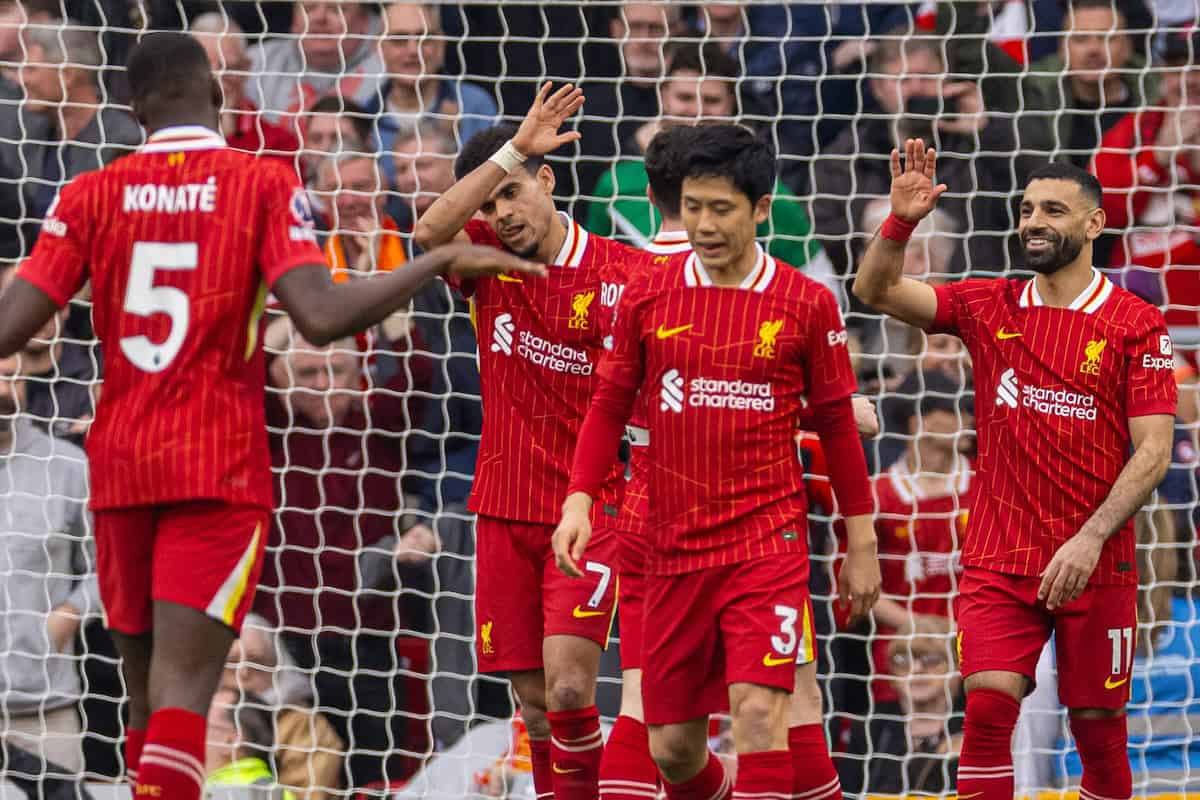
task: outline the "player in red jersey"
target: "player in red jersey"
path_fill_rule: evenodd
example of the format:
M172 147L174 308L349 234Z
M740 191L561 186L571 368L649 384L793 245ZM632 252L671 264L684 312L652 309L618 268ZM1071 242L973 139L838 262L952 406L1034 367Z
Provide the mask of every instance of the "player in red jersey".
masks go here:
M611 466L611 452L641 393L651 440L645 455L652 545L647 563L642 694L652 750L671 798L727 797L729 784L719 761L706 750L707 714L729 706L740 760L735 797L802 796L815 800L841 795L822 735L817 758L807 740L789 749L789 707L797 662L811 662L810 612L803 475L796 447L796 421L806 401L826 448L847 454L833 464L833 482L847 516L851 545L839 588L856 616L867 612L878 594L879 581L866 472L849 398L855 386L838 306L827 289L767 255L754 240L756 225L768 216L775 175L775 152L744 127L717 125L697 128L683 171L682 214L695 253L636 275L624 293L616 319L612 352L600 366L601 380L576 447L571 485L555 540L555 554L567 574L580 575L578 561L592 535L589 512ZM805 692L819 704L814 662L804 666Z
M891 214L864 256L853 290L863 301L916 327L957 334L969 349L975 370L979 484L963 546L964 573L956 606L962 667L968 695L957 790L960 797L1011 800L1014 786L1011 741L1021 699L1033 684L1038 655L1052 631L1056 638L1060 699L1070 710L1070 723L1084 769L1080 796L1089 800L1121 800L1133 792L1124 718L1137 623L1134 539L1131 518L1169 468L1176 401L1171 342L1160 311L1115 285L1092 267L1092 244L1106 226L1097 179L1069 164L1053 163L1032 172L1021 203L1019 231L1028 267L1038 273L1033 280L966 280L934 288L902 276L904 244L916 223L931 211L946 186L934 184L936 154L919 140L907 140L903 169L898 150L892 152Z
M36 248L0 300L0 354L11 355L90 279L96 331L104 347L104 386L88 445L99 576L107 627L114 633L131 699L126 764L137 781L135 795L173 800L199 797L204 779L205 718L229 648L256 589L273 497L263 404L265 371L257 334L266 291L272 289L307 340L321 344L362 329L402 308L422 285L448 269L464 277L504 270L543 275L545 269L483 247L445 250L384 277L334 286L315 240L302 185L285 166L226 148L218 133L221 93L201 45L187 34L157 33L140 41L127 66L134 110L150 137L140 152L70 181L49 209Z
M569 479L570 459L595 383L596 360L602 353L602 318L617 299L618 287L604 280L613 265L645 257L638 251L590 233L554 208L554 175L542 156L579 136L557 130L583 103L581 92L567 84L552 94L546 83L519 128L501 126L477 133L464 147L454 166L459 182L435 201L415 225L416 242L426 250L454 240L482 243L552 265L546 280L491 279L457 284L470 299L478 337L484 424L469 509L477 514L476 652L482 672L508 671L530 734L536 791L539 797L595 799L603 743L595 697L599 660L614 617L616 588L615 545L609 521L617 515L622 476L620 468L610 470L598 508L600 532L586 554L587 581L570 580L556 570L550 541Z

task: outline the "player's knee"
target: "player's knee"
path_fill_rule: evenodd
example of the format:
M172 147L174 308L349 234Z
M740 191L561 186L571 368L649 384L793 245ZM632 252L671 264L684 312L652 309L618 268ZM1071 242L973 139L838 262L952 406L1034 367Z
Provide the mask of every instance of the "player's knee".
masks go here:
M734 741L739 752L756 752L786 748L787 712L790 697L785 692L764 687L754 687L748 690L731 696L731 711Z
M816 680L815 669L810 672L802 667L797 673L797 678L791 701L789 725L801 725L814 724L822 721L823 697Z
M594 703L594 677L588 674L587 670L579 668L558 670L548 677L548 684L546 692L547 709L558 711L563 711L584 708Z
M694 775L698 771L697 764L702 768L706 760L706 743L702 737L698 740L675 726L662 726L651 729L649 739L651 756L666 780L672 783L681 783Z

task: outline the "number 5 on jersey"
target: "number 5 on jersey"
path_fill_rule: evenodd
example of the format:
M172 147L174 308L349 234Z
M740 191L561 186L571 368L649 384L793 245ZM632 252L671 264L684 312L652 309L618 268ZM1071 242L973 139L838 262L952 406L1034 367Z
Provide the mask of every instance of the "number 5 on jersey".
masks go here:
M160 372L170 365L183 346L190 320L189 298L183 290L175 287L153 285L157 270L195 270L198 266L198 246L196 242L180 243L136 242L133 247L123 311L146 318L158 313L166 314L170 319L170 330L165 340L159 345L143 335L123 337L119 343L122 352L128 360L140 369L147 372Z

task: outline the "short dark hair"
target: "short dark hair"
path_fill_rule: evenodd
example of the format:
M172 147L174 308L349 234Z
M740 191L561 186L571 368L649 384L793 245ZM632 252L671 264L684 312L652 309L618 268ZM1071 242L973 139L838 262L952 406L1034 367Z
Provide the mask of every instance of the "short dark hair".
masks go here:
M1071 12L1089 9L1102 9L1111 11L1120 18L1123 25L1126 17L1120 3L1115 0L1069 0L1068 7Z
M738 62L724 51L716 42L691 39L682 39L671 43L666 50L666 66L664 77L669 78L677 72L692 71L708 77L736 80L742 73Z
M205 51L199 41L190 34L175 32L156 32L143 37L132 50L127 65L127 76L134 104L142 107L147 114L162 114L166 108L194 106L198 103L213 101L213 75Z
M454 168L456 179L460 180L483 164L504 146L517 133L517 126L509 124L501 124L477 132L465 143L455 161ZM545 161L541 156L533 156L524 161L524 166L531 174L535 174Z
M336 114L348 118L362 146L373 150L373 123L371 117L363 106L352 99L333 93L319 98L307 111L301 112L301 116L323 114Z
M972 413L973 405L970 395L960 383L939 370L922 370L918 369L907 376L896 390L885 399L887 407L883 409L885 421L904 426L915 417L924 417L937 412L943 412L955 415Z
M667 216L677 217L681 214L681 196L683 173L681 154L689 151L696 128L692 126L677 125L658 132L649 143L645 152L644 163L655 205Z
M1037 168L1032 171L1027 179L1026 186L1036 180L1063 180L1072 182L1078 185L1083 194L1097 207L1102 205L1103 189L1097 178L1088 172L1068 162L1062 161L1054 161Z
M773 146L744 126L732 124L714 124L694 126L685 150L679 152L681 182L687 178L720 177L729 179L738 190L747 196L752 206L773 191L777 176L776 152Z

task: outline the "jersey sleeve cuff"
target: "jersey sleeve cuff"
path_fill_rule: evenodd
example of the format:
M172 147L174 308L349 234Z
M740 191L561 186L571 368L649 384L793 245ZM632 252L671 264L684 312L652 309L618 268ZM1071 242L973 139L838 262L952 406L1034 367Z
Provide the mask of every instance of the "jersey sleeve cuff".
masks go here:
M323 256L319 253L298 253L276 263L267 275L268 285L273 288L279 279L288 272L299 267L310 264L321 264L324 260Z
M1177 411L1177 403L1172 401L1163 399L1147 401L1127 409L1127 417L1135 417L1157 415L1166 415L1175 416Z
M937 304L934 319L928 332L953 332L953 298L949 286L934 287Z

